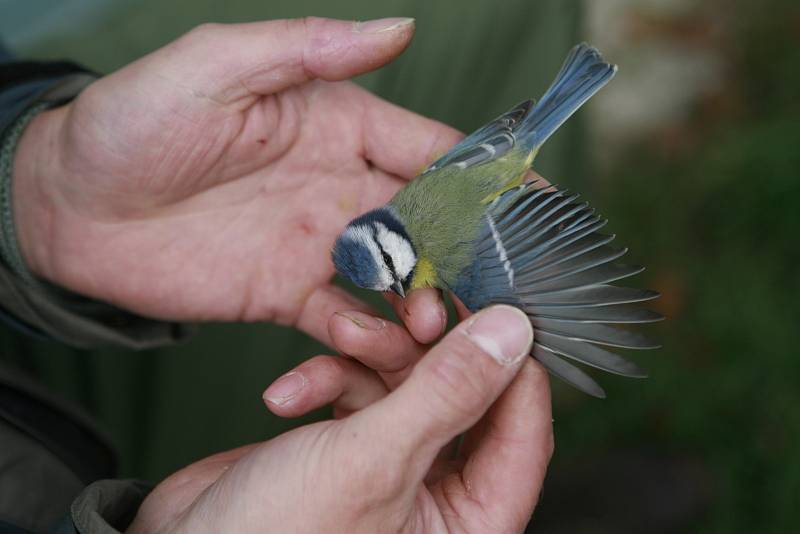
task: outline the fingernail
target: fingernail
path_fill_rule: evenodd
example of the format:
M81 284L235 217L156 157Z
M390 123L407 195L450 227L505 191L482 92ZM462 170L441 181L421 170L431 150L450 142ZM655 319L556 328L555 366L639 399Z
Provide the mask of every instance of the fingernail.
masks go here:
M265 401L277 405L283 405L292 400L303 388L306 384L306 380L302 374L296 371L292 371L278 378L272 385L270 385L264 393L263 398Z
M414 23L415 18L393 17L360 22L356 22L354 30L358 33L366 33L370 34L394 31Z
M472 341L502 365L512 365L528 355L533 339L533 332L529 319L522 311L510 306L501 305L489 308L478 313L466 328L466 334Z
M357 326L363 329L376 331L385 328L386 323L383 319L377 318L361 312L353 311L349 311L345 312L335 312L335 314L343 317L349 320Z

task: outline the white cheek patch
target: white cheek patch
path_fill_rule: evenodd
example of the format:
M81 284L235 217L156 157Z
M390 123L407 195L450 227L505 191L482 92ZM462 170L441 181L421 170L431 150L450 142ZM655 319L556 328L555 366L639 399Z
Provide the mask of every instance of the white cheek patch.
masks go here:
M364 245L370 253L373 261L378 272L378 279L376 284L371 289L379 291L384 291L388 290L393 282L392 275L385 263L379 247L373 237L372 229L361 225L347 227L345 231L343 237L360 243Z
M410 244L407 239L396 233L391 231L383 224L377 222L376 227L378 230L377 239L383 249L392 259L395 271L400 280L404 279L410 274L414 267L417 259Z

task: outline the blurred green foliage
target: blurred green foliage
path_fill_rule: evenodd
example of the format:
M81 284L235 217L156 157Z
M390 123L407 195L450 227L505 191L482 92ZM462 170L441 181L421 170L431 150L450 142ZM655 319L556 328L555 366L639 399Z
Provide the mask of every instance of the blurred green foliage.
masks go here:
M800 482L800 332L798 324L800 201L800 9L796 2L772 0L765 2L718 2L717 21L723 23L718 45L726 60L726 80L720 92L699 100L689 119L674 130L643 139L625 153L599 182L595 204L612 219L610 226L632 250L632 258L648 266L645 285L659 289L665 295L657 304L669 319L659 327L664 350L637 358L648 365L652 376L645 385L619 380L611 386L608 402L565 406L561 398L556 400L557 452L553 471L587 456L587 450L652 449L663 455L677 455L697 461L701 468L692 482L708 486L699 492L709 492L710 509L692 532L791 532L797 528Z

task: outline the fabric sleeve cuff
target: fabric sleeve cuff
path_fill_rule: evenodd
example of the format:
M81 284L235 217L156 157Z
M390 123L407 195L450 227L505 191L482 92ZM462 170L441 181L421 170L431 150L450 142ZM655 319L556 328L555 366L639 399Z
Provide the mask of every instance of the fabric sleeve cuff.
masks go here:
M132 522L142 503L152 489L152 485L136 480L102 480L90 484L72 503L69 516L51 530L49 534L118 534L124 532Z
M192 325L160 321L136 315L106 303L76 294L37 278L29 272L18 251L10 205L12 183L8 168L13 168L13 151L26 123L36 112L68 102L97 77L76 67L74 72L47 79L18 80L17 84L3 87L0 93L0 145L12 154L6 164L6 177L0 167L0 237L2 241L0 265L0 320L28 334L57 340L79 348L89 348L101 346L119 346L136 349L143 349L178 342L192 334L196 328Z

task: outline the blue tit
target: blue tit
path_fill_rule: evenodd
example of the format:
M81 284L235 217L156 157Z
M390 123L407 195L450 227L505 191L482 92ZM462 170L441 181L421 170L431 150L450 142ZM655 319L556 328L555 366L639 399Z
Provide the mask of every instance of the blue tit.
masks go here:
M605 397L603 389L584 371L569 360L628 377L645 377L644 370L603 347L658 348L643 335L615 324L654 322L662 316L635 304L658 297L656 292L616 286L610 283L639 273L644 269L615 263L627 251L609 246L614 236L597 233L606 222L575 194L524 180L540 147L577 109L614 77L617 67L605 62L596 49L583 43L572 49L555 79L539 102L525 101L468 136L396 194L390 202L351 221L335 242L331 257L338 272L359 287L382 291L392 290L404 298L406 292L417 288L432 287L452 292L473 312L498 302L518 307L529 316L535 331L532 355L553 374L592 396Z

